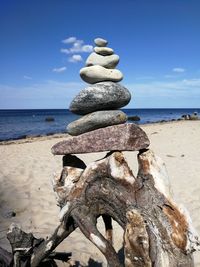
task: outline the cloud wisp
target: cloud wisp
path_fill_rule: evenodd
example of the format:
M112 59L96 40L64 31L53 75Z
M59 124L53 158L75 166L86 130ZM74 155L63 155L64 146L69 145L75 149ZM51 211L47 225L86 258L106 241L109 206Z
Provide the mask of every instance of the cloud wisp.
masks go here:
M77 38L75 37L71 37L67 38L63 40L62 39L62 43L67 44L73 43L77 41Z
M173 72L178 73L183 73L187 70L185 68L177 67L176 67L172 69Z
M61 73L65 71L66 71L67 68L64 66L65 67L55 68L51 71L58 73Z
M12 86L8 85L0 84L0 96L1 94L0 102L0 109L8 109L13 108L17 109L26 108L24 109L36 108L40 109L47 108L68 108L72 100L84 86L84 84L80 82L61 82L53 80L47 80L39 83L35 83L24 86Z
M72 100L85 86L83 82L66 82L66 83L50 80L35 84L37 83L20 87L18 86L0 85L0 108L20 108L68 108ZM131 93L133 98L127 108L168 108L172 107L176 108L185 107L199 107L200 91L200 78L196 79L180 79L172 82L160 81L150 81L139 83L131 83L125 85Z
M67 60L70 62L75 63L83 61L83 57L82 59L81 55L76 54L72 56Z
M75 37L70 37L62 41L62 43L67 44L72 44L72 47L68 48L61 48L60 52L63 53L67 54L80 53L88 53L92 52L93 48L93 46L88 44L84 44L84 41L82 40L80 40Z

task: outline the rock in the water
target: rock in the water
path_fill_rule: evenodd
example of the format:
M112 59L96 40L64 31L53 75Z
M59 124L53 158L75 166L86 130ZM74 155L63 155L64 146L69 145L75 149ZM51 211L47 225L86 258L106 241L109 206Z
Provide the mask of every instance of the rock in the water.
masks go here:
M96 53L103 56L111 55L115 52L114 51L112 48L106 47L94 47L94 49L95 53Z
M99 65L106 68L110 69L114 69L117 65L119 61L119 56L114 54L114 55L103 56L98 54L94 52L90 54L86 61L86 66L90 66Z
M104 81L109 81L118 82L122 80L123 79L123 75L119 70L113 69L108 69L98 65L94 65L96 66L85 67L80 70L80 75L83 80L88 83L92 84Z
M128 89L127 89L123 86L117 83L111 82L101 82L90 86L83 90L79 92L79 94L74 98L69 107L70 111L76 114L82 114L82 115L90 113L99 110L104 110L117 109L122 107L128 104L131 98L131 95Z
M84 116L81 118L72 122L73 123L68 124L67 128L67 132L71 135L77 135L97 129L113 125L121 124L126 122L127 121L127 117L125 113L119 110L105 110L103 111L97 111Z
M140 121L140 117L136 115L134 116L129 116L128 118L129 122L130 120L135 121Z
M119 124L121 125L116 125L98 129L78 136L71 137L64 141L62 141L54 145L51 150L54 155L78 154L83 153L87 153L107 151L136 151L147 148L150 143L148 138L145 132L138 126L134 124Z
M108 43L108 41L102 38L96 38L94 41L94 42L97 46L102 47L106 46Z

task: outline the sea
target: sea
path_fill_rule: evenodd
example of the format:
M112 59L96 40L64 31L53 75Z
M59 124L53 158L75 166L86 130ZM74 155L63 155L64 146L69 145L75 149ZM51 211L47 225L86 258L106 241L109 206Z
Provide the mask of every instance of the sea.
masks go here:
M12 140L24 138L32 136L40 136L51 135L57 133L65 133L67 124L81 117L72 113L66 109L40 109L18 110L13 110L0 110L0 141ZM126 113L128 117L133 116L140 116L140 121L133 123L144 124L156 122L163 121L177 120L184 114L192 114L196 111L200 115L200 108L190 108L186 109L121 109Z

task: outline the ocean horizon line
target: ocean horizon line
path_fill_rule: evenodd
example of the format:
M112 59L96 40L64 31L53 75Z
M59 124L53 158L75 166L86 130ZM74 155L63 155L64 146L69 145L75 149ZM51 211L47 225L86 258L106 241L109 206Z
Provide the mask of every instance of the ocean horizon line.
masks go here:
M148 108L120 108L118 109L127 110L138 110L143 109L141 110L152 109L180 109L200 109L200 107L156 107L150 108L150 107ZM0 111L17 110L17 111L22 110L22 111L27 110L65 110L69 111L69 109L63 108L5 108L1 109L0 107Z

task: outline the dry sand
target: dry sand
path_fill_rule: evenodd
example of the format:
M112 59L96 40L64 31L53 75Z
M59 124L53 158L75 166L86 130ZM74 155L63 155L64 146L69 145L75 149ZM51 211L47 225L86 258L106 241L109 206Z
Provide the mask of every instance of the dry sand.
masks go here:
M9 144L0 145L0 154L1 154L0 167L0 246L10 250L9 244L5 237L8 226L13 222L20 223L24 231L32 231L36 236L45 237L50 234L58 223L58 217L59 209L56 205L55 197L51 185L51 179L54 172L60 172L62 167L62 156L52 156L50 148L57 142L63 140L63 136L59 138L50 137L38 138L28 142L26 140ZM200 148L200 121L181 121L161 124L154 124L141 126L148 135L151 142L151 149L165 161L168 171L174 193L177 202L182 204L188 209L198 233L200 233L200 222L199 218L200 208L200 158L199 154ZM97 249L81 234L79 230L75 230L58 248L59 251L73 252L73 259L77 261L77 266L88 266L88 260L90 259L89 266L102 266L101 261L105 267L105 259ZM114 241L117 252L122 246L122 232L119 226L115 225L114 237ZM136 153L132 152L126 152L125 154L131 167L136 175L137 170ZM102 157L106 154L104 153L84 154L79 157L87 163ZM195 266L200 266L200 252L194 253L195 261ZM11 218L7 218L10 211L14 211L17 215ZM99 226L103 231L103 225L99 220ZM63 262L59 266L66 266Z

